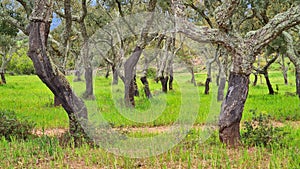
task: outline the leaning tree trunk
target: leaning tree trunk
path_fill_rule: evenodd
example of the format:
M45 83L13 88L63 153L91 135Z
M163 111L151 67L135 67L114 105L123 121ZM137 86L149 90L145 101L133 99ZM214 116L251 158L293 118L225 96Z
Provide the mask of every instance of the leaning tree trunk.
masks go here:
M267 70L264 72L264 76L268 87L269 93L270 95L274 95L274 91L270 81L269 79L268 72Z
M241 120L245 102L248 94L249 82L249 75L235 73L231 72L230 74L227 94L222 104L221 111L219 119L219 135L221 142L226 143L224 144L235 146L240 144L240 122Z
M134 99L134 89L133 85L134 81L134 77L133 72L134 74L134 69L142 53L143 49L138 46L137 45L133 53L130 57L131 58L127 59L124 65L125 75L125 86L124 84L125 90L125 94L124 98L125 102L125 105L129 107L133 107L135 106Z
M50 59L47 55L47 40L50 29L51 19L52 13L51 8L47 5L48 1L46 0L35 1L35 9L30 18L29 47L28 55L33 62L35 69L37 75L47 86L60 101L63 107L66 111L68 115L69 119L69 126L70 134L75 137L75 141L79 138L83 136L88 138L84 131L84 125L87 119L87 110L82 100L76 96L74 92L73 92L69 83L65 77L52 63Z

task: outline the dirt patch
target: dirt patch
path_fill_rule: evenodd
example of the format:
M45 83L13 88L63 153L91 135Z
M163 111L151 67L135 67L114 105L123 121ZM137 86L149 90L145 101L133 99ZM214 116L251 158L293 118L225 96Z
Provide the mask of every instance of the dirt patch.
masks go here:
M60 128L56 128L52 129L48 129L42 130L37 129L32 132L34 135L41 136L45 135L50 136L60 136L66 132L68 131L68 129Z

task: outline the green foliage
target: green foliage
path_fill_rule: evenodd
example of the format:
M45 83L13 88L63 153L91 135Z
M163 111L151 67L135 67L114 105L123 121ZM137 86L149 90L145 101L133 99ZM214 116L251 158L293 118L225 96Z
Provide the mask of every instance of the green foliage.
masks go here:
M21 49L22 54L20 56L16 54L14 54L7 68L8 71L11 71L17 74L21 74L28 75L36 73L32 62L28 56L26 54L26 49Z
M154 68L148 68L147 73L147 77L150 78L154 79L156 76L156 69Z
M0 110L0 137L4 137L5 139L10 141L13 139L28 139L31 135L32 137L32 131L36 124L27 120L23 120L21 121L18 119L17 118L15 113L11 111L4 110Z
M270 146L274 144L276 144L280 146L284 145L284 138L288 133L284 132L282 128L276 127L273 126L270 122L270 115L264 115L261 113L257 116L256 111L252 111L253 115L251 120L247 121L245 121L245 128L243 133L242 134L242 139L243 143L249 146Z

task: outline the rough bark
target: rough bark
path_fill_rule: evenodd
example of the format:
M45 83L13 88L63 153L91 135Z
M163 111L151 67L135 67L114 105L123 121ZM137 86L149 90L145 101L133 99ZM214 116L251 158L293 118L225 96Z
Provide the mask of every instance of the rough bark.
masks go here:
M65 77L52 63L50 59L47 55L47 40L50 29L50 27L52 12L50 5L48 4L48 0L39 0L35 2L35 7L30 19L29 47L28 55L33 62L36 72L38 76L47 86L60 101L63 107L66 111L68 115L69 119L69 130L71 135L75 137L75 143L81 136L88 138L84 131L83 125L87 118L87 110L82 100L76 96L74 92L73 92L69 83Z
M292 63L293 63L295 67L296 87L296 92L298 95L300 100L300 97L300 65L300 59L299 52L297 56L297 54L295 48L294 50L293 38L289 33L284 31L283 33L285 40L287 43L287 55Z
M235 146L240 144L240 120L241 120L245 102L248 94L249 82L249 76L242 74L231 72L229 78L228 91L226 96L225 99L222 104L221 111L219 119L219 134L220 140L228 145Z

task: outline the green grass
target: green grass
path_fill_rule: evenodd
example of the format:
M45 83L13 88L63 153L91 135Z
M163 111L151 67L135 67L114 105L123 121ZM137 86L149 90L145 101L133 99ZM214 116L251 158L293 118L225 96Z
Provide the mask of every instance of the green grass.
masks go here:
M118 156L108 152L101 148L84 145L78 148L60 145L59 138L44 136L25 141L14 140L10 143L4 139L0 140L0 168L181 168L300 168L300 131L299 126L292 126L300 121L300 111L299 100L297 96L287 96L285 92L295 92L295 85L293 72L289 72L290 85L284 85L281 73L276 71L270 71L270 79L274 88L277 83L279 90L276 95L269 95L263 78L263 83L254 87L250 85L249 96L246 103L242 121L250 119L252 109L259 113L270 114L272 120L280 121L285 124L284 130L290 133L284 140L285 146L281 147L274 145L267 147L241 147L237 149L229 149L220 143L216 132L203 143L199 140L201 130L192 129L182 141L173 148L163 154L147 158L140 159ZM96 101L86 101L86 105L96 105L95 112L89 115L94 121L101 119L109 122L111 126L123 128L132 127L147 127L171 125L179 117L188 117L181 120L188 121L192 119L189 115L197 115L195 124L200 124L216 120L220 109L220 103L215 102L216 88L215 83L211 84L211 95L204 95L204 85L197 88L191 87L187 80L191 77L187 76L181 82L177 81L174 85L174 91L164 94L160 92L160 85L150 79L150 88L154 95L154 99L148 100L143 96L141 87L139 88L141 96L136 98L136 110L129 110L121 106L123 86L111 87L111 80L103 77L95 77L95 89ZM65 111L60 107L53 107L53 96L51 92L36 76L7 76L7 85L0 86L0 109L8 109L16 112L18 118L25 118L37 122L37 129L68 128L68 120ZM132 137L141 138L158 135L158 133L136 132L123 132ZM71 83L78 94L82 94L84 87L84 82ZM205 82L205 73L198 73L196 77L197 82ZM182 98L183 92L190 92L189 97ZM199 108L193 103L198 103Z

